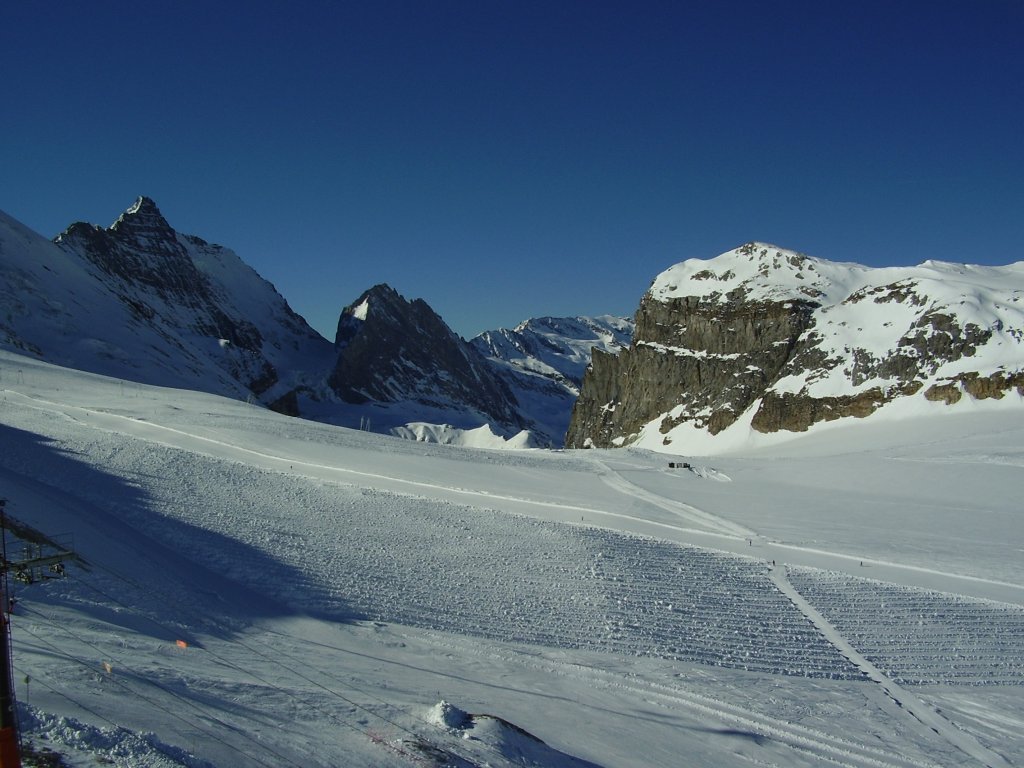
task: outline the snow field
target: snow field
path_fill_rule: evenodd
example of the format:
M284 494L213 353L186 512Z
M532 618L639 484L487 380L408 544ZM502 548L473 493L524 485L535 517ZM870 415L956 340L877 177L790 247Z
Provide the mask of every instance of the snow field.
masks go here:
M976 599L803 568L792 568L789 575L790 580L806 599L817 607L854 647L889 677L902 685L1024 685L1024 607Z
M59 716L90 745L106 743L97 726L116 722L141 735L117 766L423 765L424 755L497 768L520 764L504 735L475 729L479 742L428 723L428 708L444 699L466 712L491 714L522 726L560 750L536 761L547 768L575 765L567 753L607 768L687 764L695 766L993 766L1024 761L1019 666L1020 608L795 567L793 563L846 567L852 552L837 540L856 495L845 491L842 506L826 493L851 465L848 439L805 460L722 458L728 484L664 471L664 459L639 452L501 453L411 443L291 420L215 397L133 386L126 396L116 383L28 364L0 399L0 483L11 508L53 535L71 531L85 560L64 580L20 589L14 628L16 675L30 674L39 721ZM898 509L911 496L930 506L934 478L949 472L939 461L914 462L915 473L887 473L892 452L863 449L850 485L872 478L871 494ZM955 506L999 514L1002 546L1013 548L1022 528L1003 498L1014 498L1012 467L993 473L984 461L969 468L979 487L999 486L972 505L967 484ZM1012 428L993 445L993 433L979 433L971 445L937 436L927 454L1018 455ZM969 544L981 574L1016 583L1014 567L984 528ZM996 582L963 580L948 559L941 574L907 569L905 560L869 570L893 578L938 579L988 592ZM857 547L897 555L919 543L894 529L865 529ZM952 509L929 533L960 546L977 515L957 519ZM833 624L831 632L777 587L785 566L801 596ZM848 645L889 675L870 678L832 642ZM951 665L951 647L969 658L968 674L944 677L935 672ZM766 528L788 506L799 538ZM892 686L914 682L933 707L932 713ZM916 648L891 664L870 644L897 649L904 640ZM727 534L729 526L758 533L753 542ZM793 558L770 571L764 558Z
M224 578L260 588L279 605L332 620L368 619L554 647L577 648L698 662L712 665L814 677L855 679L860 676L772 586L762 562L600 529L560 525L485 509L333 483L318 483L146 442L120 443L116 451L94 438L85 442L81 451L120 477L150 475L146 502L85 481L76 462L54 465L23 451L23 472L52 477L63 473L65 481L99 489L92 503ZM199 505L187 501L197 483L208 489Z

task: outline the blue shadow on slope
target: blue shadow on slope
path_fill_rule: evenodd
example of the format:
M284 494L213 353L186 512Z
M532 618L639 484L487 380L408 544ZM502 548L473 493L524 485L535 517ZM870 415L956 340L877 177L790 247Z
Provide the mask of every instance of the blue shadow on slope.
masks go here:
M8 499L8 514L48 535L72 534L75 551L85 562L69 564L65 579L21 587L16 591L28 602L67 606L116 628L173 643L180 639L193 644L198 633L227 638L254 620L302 613L337 622L357 619L346 606L333 599L329 611L299 610L271 597L263 585L294 585L297 596L308 578L300 571L243 542L160 513L149 493L122 477L102 471L43 435L0 424L0 497ZM19 546L8 533L9 559L16 559ZM241 580L231 572L244 562ZM182 500L182 504L202 504L201 498Z

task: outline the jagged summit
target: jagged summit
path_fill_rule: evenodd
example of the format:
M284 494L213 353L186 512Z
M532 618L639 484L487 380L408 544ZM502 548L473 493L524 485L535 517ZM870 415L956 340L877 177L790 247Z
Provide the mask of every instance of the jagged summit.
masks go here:
M131 206L120 216L118 220L122 220L128 217L147 217L156 216L164 219L155 202L152 198L143 195L138 197L135 203Z
M408 303L396 290L387 284L380 283L365 291L354 302L343 309L340 315L335 340L336 347L343 348L356 336L367 321L376 324L384 324L392 321L401 314ZM411 304L421 303L426 306L422 299L416 299Z
M329 378L329 384L338 396L350 403L385 403L416 402L431 408L450 411L457 403L514 434L526 426L518 413L516 400L507 386L491 369L477 350L454 333L423 299L408 301L387 284L379 284L368 290L341 312L335 343L338 353L337 362Z
M0 346L27 349L52 362L143 382L200 389L237 397L258 397L271 406L310 378L301 368L316 366L321 377L333 348L296 315L278 293L230 250L175 231L149 197L141 197L108 228L80 222L72 225L53 241L0 224L0 298L20 309L7 323L0 323Z
M63 248L74 248L95 253L111 251L119 246L160 252L166 256L182 258L183 250L178 242L178 234L162 214L154 201L147 196L141 196L108 227L82 222L75 222L53 240Z
M140 196L133 205L120 215L116 221L110 226L109 230L135 236L144 236L166 238L173 236L174 230L151 198L144 196Z

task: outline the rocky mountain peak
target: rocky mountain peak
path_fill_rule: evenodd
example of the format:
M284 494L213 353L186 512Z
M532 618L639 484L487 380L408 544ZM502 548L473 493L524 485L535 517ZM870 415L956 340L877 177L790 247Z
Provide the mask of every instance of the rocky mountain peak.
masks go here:
M420 299L409 301L388 285L381 284L370 289L342 311L335 340L339 356L328 383L338 396L350 403L380 402L385 403L414 402L441 410L451 410L454 404L462 404L487 417L492 423L517 431L525 426L517 412L515 399L508 387L492 370L480 353L451 330L426 302Z
M639 306L632 345L617 355L595 353L574 410L566 445L610 446L638 442L652 446L733 429L760 432L803 431L819 421L869 416L894 400L918 395L923 400L955 403L966 393L977 399L1024 393L1024 264L991 267L929 261L916 267L869 268L858 264L832 262L754 241L709 260L693 259L674 265L656 277Z
M274 289L227 249L205 243L202 239L178 233L167 221L151 198L142 196L108 228L82 223L72 225L54 241L60 249L80 262L128 314L130 327L125 332L140 337L150 334L161 340L145 346L140 360L166 344L172 351L159 354L159 367L169 360L175 375L202 380L210 374L218 383L203 385L230 389L240 386L250 394L263 397L272 406L292 382L281 377L279 366L320 348L329 355L331 347L294 314ZM129 349L137 342L133 339L124 346ZM118 352L110 357L129 355Z
M141 196L107 228L81 222L74 223L54 240L59 245L86 248L92 252L109 251L120 246L182 258L184 251L178 240L178 234L165 218L153 200L145 196Z
M378 284L365 291L358 299L343 309L340 316L335 339L335 344L340 350L356 337L367 323L379 333L388 325L399 327L403 324L403 317L414 308L422 312L423 308L417 305L423 304L427 311L424 315L428 317L434 314L422 300L408 302L393 288L386 284Z
M125 238L131 238L151 243L175 239L175 231L168 222L152 199L145 196L140 196L133 205L120 215L116 221L110 226L109 231Z
M190 304L210 303L208 282L191 259L186 241L173 229L150 198L141 197L109 227L104 229L95 225L75 223L54 241L65 250L76 252L84 256L109 275L119 278L127 284L145 284L168 299L172 298Z
M128 208L119 218L118 221L135 220L133 221L156 220L160 222L165 226L169 226L153 199L147 196L139 196L133 205Z

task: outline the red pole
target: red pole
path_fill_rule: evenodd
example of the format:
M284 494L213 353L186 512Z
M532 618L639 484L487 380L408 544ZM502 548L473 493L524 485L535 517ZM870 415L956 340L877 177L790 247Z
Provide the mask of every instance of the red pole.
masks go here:
M6 613L6 590L0 596L4 603L0 608L0 654L3 660L3 672L0 676L0 768L21 768L20 754L15 711L15 700L12 673L10 633L10 625Z
M15 692L13 680L12 648L10 634L10 624L7 613L8 609L8 595L6 545L6 533L5 500L0 499L0 534L2 534L2 573L0 573L0 658L2 658L3 669L0 675L0 768L21 768L20 754L15 707Z

